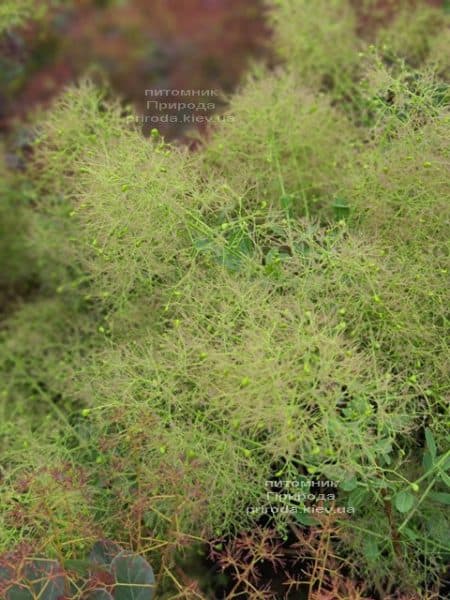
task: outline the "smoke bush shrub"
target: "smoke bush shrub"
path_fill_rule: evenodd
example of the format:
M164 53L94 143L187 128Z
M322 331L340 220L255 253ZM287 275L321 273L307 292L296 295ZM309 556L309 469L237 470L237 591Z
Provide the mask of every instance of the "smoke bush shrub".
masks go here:
M332 106L329 98L323 95L318 97L304 86L302 78L290 70L261 77L250 77L240 94L231 99L230 110L234 121L222 125L218 133L209 143L202 158L206 163L204 168L212 169L215 177L221 179L242 197L242 210L253 210L261 204L269 210L279 211L288 198L296 216L316 214L319 209L324 209L324 200L342 186L343 174L350 159L352 145L357 143L358 135L346 116ZM239 168L243 160L246 165L245 169Z
M447 27L446 18L442 10L430 7L423 7L419 10L411 10L411 6L405 6L394 19L392 23L379 32L377 43L387 54L405 59L412 66L419 67L429 56L435 37L443 32Z
M450 30L447 26L435 36L430 42L430 51L426 62L427 66L436 72L443 80L448 82L450 78L450 63L446 49L450 42Z
M43 132L38 141L37 164L42 166L42 185L46 191L41 202L41 214L45 215L35 228L37 253L42 250L44 260L52 261L56 247L40 246L45 229L49 227L59 232L57 255L65 271L59 285L79 288L91 298L108 297L111 303L119 306L130 296L151 293L154 283L172 283L189 258L184 255L189 239L186 223L187 211L192 207L199 208L203 200L201 194L194 194L198 182L189 176L189 160L185 151L169 148L161 141L150 143L137 135L135 129L126 125L119 105L104 107L99 93L85 82L77 93L71 91L55 108L41 127ZM69 188L70 192L61 194L61 186ZM130 143L135 149L129 153Z
M330 88L342 95L344 89L348 92L348 84L357 72L358 54L361 43L356 34L356 14L348 0L322 0L312 3L307 0L278 0L273 3L276 7L271 14L275 29L275 44L281 57L285 59L306 84L315 88L320 87Z

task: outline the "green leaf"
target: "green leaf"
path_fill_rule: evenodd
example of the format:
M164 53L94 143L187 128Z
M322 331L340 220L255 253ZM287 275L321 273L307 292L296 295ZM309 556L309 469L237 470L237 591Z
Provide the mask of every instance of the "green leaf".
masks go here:
M435 460L437 455L437 449L435 441L432 433L430 429L426 427L425 432L425 436L428 450L432 459L433 464Z
M347 506L352 507L356 509L366 504L367 503L369 494L368 494L367 490L361 487L357 487L350 493L347 502Z
M335 199L335 200L332 206L336 220L340 220L344 219L348 217L350 213L350 208L346 199L339 197Z
M431 515L429 515L425 522L428 536L432 539L436 541L446 547L450 546L449 545L450 535L450 529L448 520L442 510L437 510Z
M6 594L6 600L33 600L38 597L41 600L57 600L65 595L66 580L61 567L56 560L38 559L26 560L19 572L20 582L10 587Z
M394 503L397 510L402 513L406 513L410 511L414 504L415 498L413 494L408 491L403 491L396 494L394 498Z
M364 543L364 554L366 558L369 562L374 562L379 558L380 554L380 550L378 542L374 536L368 535Z
M426 472L432 470L433 466L433 459L429 451L425 451L423 457L422 464L425 471Z
M353 476L353 477L341 482L339 486L343 491L350 492L354 490L358 486L358 482L357 478Z
M229 271L234 272L238 271L240 267L241 263L241 258L238 253L234 251L224 247L221 258L217 261L229 270Z
M254 250L254 245L252 239L246 234L241 232L239 236L232 240L230 242L242 256L251 256Z
M392 441L388 438L383 438L376 443L375 448L374 448L377 453L378 454L387 455L392 452Z
M449 493L441 492L432 492L428 495L430 499L437 502L441 504L450 505L450 495Z
M115 600L151 600L154 594L155 580L153 569L143 557L123 550L112 562L111 566L116 582L114 590L114 596Z
M19 584L15 584L7 590L6 595L6 600L34 600L33 594L27 586L23 587Z

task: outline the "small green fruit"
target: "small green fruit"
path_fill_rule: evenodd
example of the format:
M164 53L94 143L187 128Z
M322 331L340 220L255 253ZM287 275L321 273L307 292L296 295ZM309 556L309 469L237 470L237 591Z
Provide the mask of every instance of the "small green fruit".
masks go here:
M243 387L248 387L250 385L251 381L249 377L244 377L241 379L240 386Z

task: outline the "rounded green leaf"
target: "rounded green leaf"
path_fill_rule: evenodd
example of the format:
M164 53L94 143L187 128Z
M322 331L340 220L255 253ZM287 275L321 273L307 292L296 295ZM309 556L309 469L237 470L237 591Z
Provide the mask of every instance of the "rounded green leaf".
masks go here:
M65 595L66 580L62 568L56 560L38 559L34 559L25 561L18 572L19 581L7 590L6 595L6 600L33 600L38 597L41 600L58 600Z
M380 550L379 545L377 539L373 536L369 535L365 540L364 545L364 555L369 562L374 562L379 558L380 554Z
M34 597L29 587L18 584L14 584L7 590L5 596L6 600L34 600Z
M150 600L153 598L155 586L155 579L152 567L148 563L143 557L123 550L112 562L111 567L116 583L114 590L114 600Z
M396 494L394 498L394 503L397 510L402 513L407 513L413 507L415 500L414 495L408 491L403 491Z
M357 478L353 476L341 482L340 481L340 486L339 486L343 491L350 492L357 488L358 486L358 482Z

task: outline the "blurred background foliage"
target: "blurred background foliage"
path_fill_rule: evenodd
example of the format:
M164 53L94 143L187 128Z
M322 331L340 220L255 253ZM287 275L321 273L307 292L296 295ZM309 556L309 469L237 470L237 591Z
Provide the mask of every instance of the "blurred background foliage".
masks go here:
M134 0L127 1L109 0L80 0L76 2L56 2L33 14L36 18L20 28L9 29L1 41L0 52L1 70L0 125L4 130L14 119L21 118L33 107L47 105L61 90L64 86L88 71L109 81L115 93L134 105L139 113L146 108L145 88L182 89L218 89L229 93L252 57L261 56L266 45L268 34L261 0ZM177 131L164 131L170 136Z
M33 108L47 106L66 86L86 73L110 83L115 94L134 106L137 114L151 114L146 105L145 89L217 89L227 94L234 89L251 61L260 58L269 59L270 33L266 20L266 0L76 0L5 0L0 8L0 30L4 30L0 42L0 131L9 130L13 122L22 121ZM374 37L378 27L389 22L403 0L352 0L358 14L360 33L369 38ZM186 130L175 124L162 124L160 129L169 138L182 137ZM423 0L433 6L445 5L445 0Z

